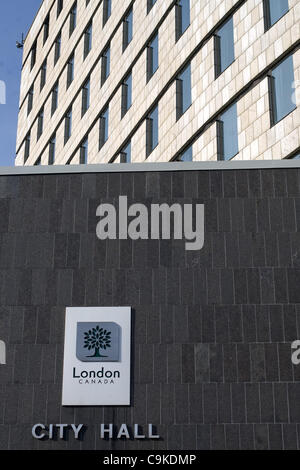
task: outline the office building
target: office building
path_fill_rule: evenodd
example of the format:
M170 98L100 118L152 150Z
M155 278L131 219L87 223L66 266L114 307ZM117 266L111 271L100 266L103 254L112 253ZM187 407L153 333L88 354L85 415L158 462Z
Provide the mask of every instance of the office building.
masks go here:
M299 5L298 0L135 0L44 0L26 37L24 45L16 155L16 165L60 165L85 163L194 161L283 159L298 157L300 144L299 115L300 94Z

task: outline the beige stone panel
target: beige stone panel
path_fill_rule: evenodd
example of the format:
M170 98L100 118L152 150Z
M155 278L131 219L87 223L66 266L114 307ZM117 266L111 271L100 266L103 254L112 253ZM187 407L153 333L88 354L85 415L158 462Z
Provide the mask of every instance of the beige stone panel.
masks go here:
M144 162L146 157L146 122L144 121L134 135L131 142L132 142L131 149L131 157L132 162Z
M212 161L217 161L217 127L215 122L214 124L204 131L204 133L194 142L193 147L193 161L205 161L209 160Z

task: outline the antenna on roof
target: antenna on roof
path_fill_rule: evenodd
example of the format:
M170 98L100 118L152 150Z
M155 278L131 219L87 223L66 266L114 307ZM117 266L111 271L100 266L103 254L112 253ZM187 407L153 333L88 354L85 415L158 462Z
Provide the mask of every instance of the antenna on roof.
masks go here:
M24 36L22 32L22 37L21 42L17 41L16 42L16 46L18 49L22 49L24 44Z

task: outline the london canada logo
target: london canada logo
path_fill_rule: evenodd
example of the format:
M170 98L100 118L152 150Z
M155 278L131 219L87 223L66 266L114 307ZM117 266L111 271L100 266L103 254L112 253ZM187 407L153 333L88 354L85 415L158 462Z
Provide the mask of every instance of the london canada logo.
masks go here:
M103 363L103 366L93 370L84 370L74 367L73 370L73 378L79 379L79 383L92 384L96 383L101 384L113 383L114 379L120 378L120 373L117 369L113 371L106 367L104 363L120 362L121 360L120 354L121 350L120 346L121 340L121 328L116 322L78 322L77 325L76 352L76 356L78 360L84 363Z
M84 333L84 347L89 350L94 349L94 354L86 357L96 357L98 358L103 357L107 357L107 355L101 355L99 351L101 349L107 350L105 349L111 347L111 332L104 329L97 325L96 327Z

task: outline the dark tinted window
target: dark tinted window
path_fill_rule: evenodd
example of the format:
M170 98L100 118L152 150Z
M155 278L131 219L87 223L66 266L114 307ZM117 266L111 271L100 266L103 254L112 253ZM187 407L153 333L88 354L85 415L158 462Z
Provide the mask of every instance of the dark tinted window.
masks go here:
M224 160L229 160L239 153L238 144L238 138L237 115L237 104L235 103L222 114L218 123L218 149L219 159Z
M272 26L283 16L289 11L289 7L288 0L264 0L264 8L265 28L266 30L270 28Z
M270 90L271 124L273 125L282 119L296 108L296 104L293 102L294 88L294 75L293 56L291 55L278 65L272 72L270 79Z
M216 77L217 77L234 62L235 58L234 47L233 20L232 16L217 32L215 36L215 65Z
M181 117L190 106L192 102L191 95L191 66L190 63L178 77L176 81L176 110L177 120Z

